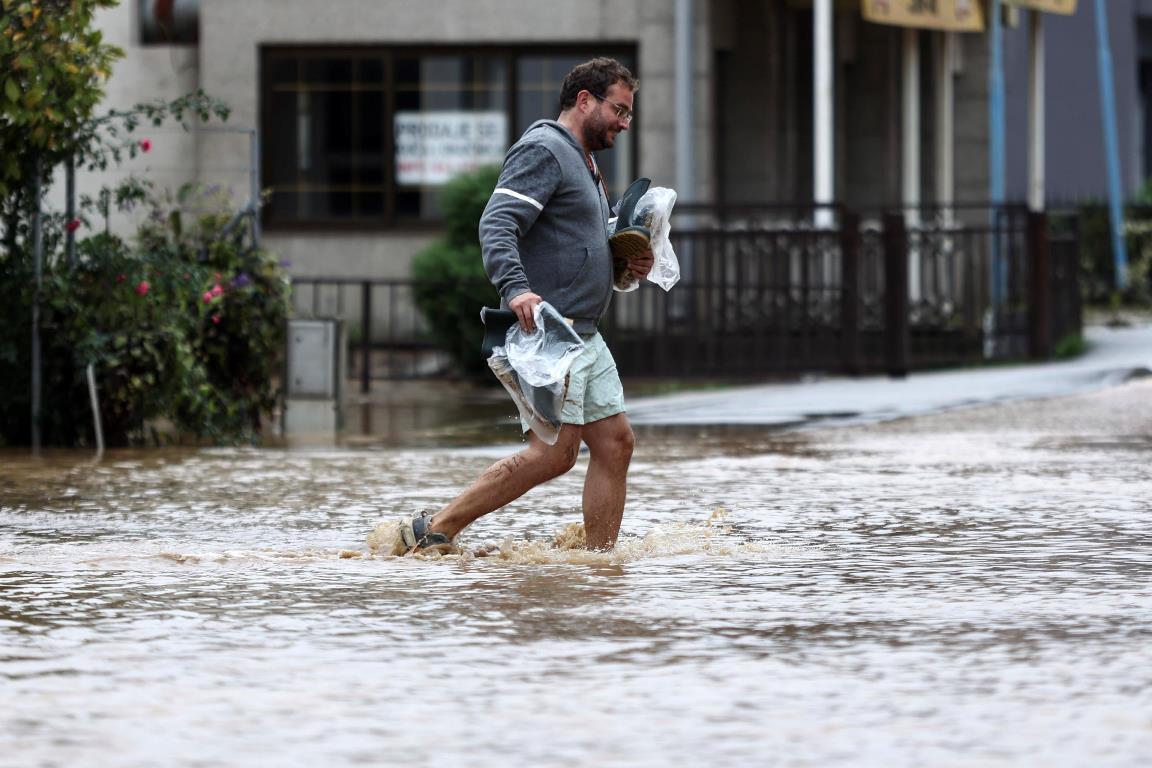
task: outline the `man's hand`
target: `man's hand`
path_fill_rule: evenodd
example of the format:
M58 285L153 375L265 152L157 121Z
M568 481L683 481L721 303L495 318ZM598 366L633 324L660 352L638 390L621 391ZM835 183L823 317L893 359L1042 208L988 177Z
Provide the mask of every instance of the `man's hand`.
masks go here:
M628 266L629 270L639 279L646 279L654 264L654 256L650 248L642 253L629 259Z
M517 316L523 331L530 333L534 332L536 328L534 320L534 307L544 300L538 295L530 291L518 295L509 301L509 307Z

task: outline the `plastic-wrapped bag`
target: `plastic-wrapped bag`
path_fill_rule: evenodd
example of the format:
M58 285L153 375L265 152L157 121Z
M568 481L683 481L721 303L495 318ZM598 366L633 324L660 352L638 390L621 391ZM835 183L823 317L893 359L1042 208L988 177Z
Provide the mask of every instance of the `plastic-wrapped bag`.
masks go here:
M519 323L513 323L508 329L504 345L494 347L487 364L512 398L524 422L548 445L556 444L561 426L561 413L568 386L568 373L574 360L584 349L583 341L556 309L545 301L534 307L535 332L524 332Z
M507 334L504 349L510 363L524 380L533 386L548 386L563 380L567 374L573 361L584 349L584 343L565 318L548 302L540 302L534 308L535 332L526 333L518 323L512 325Z
M654 265L647 279L659 286L667 292L680 280L680 270L677 258L670 240L670 217L677 198L676 192L669 188L655 187L648 190L641 198L637 205L638 215L645 220L647 226L651 233L651 246L654 257Z
M680 279L679 264L670 240L670 217L678 195L673 189L653 186L643 193L632 208L626 211L622 200L621 218L610 226L612 235L624 231L643 232L647 235L648 245L653 252L654 263L647 279L668 292ZM628 270L618 271L613 288L618 292L630 292L638 288L640 280Z

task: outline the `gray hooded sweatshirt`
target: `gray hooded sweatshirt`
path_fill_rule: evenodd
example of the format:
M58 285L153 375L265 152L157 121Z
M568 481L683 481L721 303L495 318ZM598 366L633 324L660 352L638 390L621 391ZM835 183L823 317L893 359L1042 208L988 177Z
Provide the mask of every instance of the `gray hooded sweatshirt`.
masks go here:
M480 220L479 233L485 270L502 297L502 307L519 295L532 290L573 322L577 333L592 333L607 308L612 294L613 268L607 237L609 205L597 177L589 170L583 149L572 133L557 121L545 120L535 122L507 152L500 177Z

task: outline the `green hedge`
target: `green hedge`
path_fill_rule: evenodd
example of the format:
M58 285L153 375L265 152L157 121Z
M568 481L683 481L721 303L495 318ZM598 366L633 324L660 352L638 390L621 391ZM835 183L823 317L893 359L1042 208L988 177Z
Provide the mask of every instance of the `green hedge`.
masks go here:
M95 366L105 438L110 446L141 443L154 434L150 427L165 425L177 433L218 442L251 441L258 436L262 419L277 403L275 380L281 370L288 305L288 284L277 261L239 236L223 233L232 207L217 193L188 186L173 200L148 199L147 218L131 244L106 233L79 240L77 266L70 268L59 249L65 221L53 216L46 226L47 259L44 274L41 323L43 374L41 434L45 445L90 445L94 436L84 369L90 362ZM7 329L0 342L0 442L27 445L31 428L31 310L35 288L30 260L24 252L0 254L0 320Z
M1115 266L1109 212L1106 204L1090 203L1079 206L1080 272L1082 298L1086 303L1099 306L1104 305L1152 306L1152 206L1140 201L1126 207L1124 214L1125 243L1128 257L1128 275L1127 288L1122 292L1117 291L1115 285Z
M465 375L485 378L488 368L479 350L482 333L479 317L480 309L485 306L498 307L500 301L498 293L487 279L482 263L478 232L480 218L499 176L500 167L487 166L455 177L441 191L441 204L445 219L446 235L413 257L412 272L415 285L415 301L438 345L450 354Z

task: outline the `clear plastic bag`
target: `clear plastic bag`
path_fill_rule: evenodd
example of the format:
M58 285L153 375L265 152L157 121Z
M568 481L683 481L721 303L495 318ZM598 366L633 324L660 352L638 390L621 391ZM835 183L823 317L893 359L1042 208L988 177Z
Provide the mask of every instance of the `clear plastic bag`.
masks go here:
M680 270L677 258L670 241L670 222L671 214L677 198L676 192L670 188L652 187L642 196L637 204L637 218L641 218L651 234L651 247L654 258L654 265L647 279L667 292L680 280Z
M670 188L652 187L641 196L629 221L621 222L613 218L609 222L609 233L610 237L618 229L627 227L647 229L649 246L655 261L647 279L667 292L680 280L680 270L677 258L670 241L670 217L677 198L676 192ZM614 290L621 293L635 291L639 286L640 281L630 270L618 268L614 277Z
M570 325L549 302L541 302L534 307L535 332L526 333L517 322L512 325L507 334L504 349L511 365L526 382L533 386L548 386L562 380L566 375L573 361L584 349L583 342Z
M584 349L584 343L565 319L548 302L542 302L534 308L535 332L526 333L518 323L514 323L507 332L504 346L494 347L487 364L512 398L523 420L546 444L553 445L557 441L561 425L561 413L568 386L568 373L574 360Z

